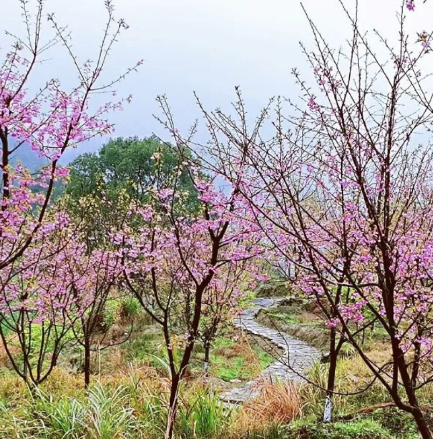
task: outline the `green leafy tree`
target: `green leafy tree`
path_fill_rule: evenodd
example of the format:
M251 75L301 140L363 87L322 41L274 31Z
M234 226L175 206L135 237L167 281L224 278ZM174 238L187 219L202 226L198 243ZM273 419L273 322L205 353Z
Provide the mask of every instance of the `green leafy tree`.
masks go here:
M72 162L70 181L66 190L71 199L75 202L84 197L100 197L102 193L108 199L117 199L121 192L126 193L131 199L148 202L150 193L154 190L170 186L174 173L178 174L176 180L180 186L176 190L186 192L187 196L183 207L193 213L197 207L197 194L187 168L183 163L186 163L185 158L191 158L187 151L181 153L171 145L163 142L155 137L140 139L136 137L111 139L98 153L88 153L80 156ZM181 154L186 154L183 158Z

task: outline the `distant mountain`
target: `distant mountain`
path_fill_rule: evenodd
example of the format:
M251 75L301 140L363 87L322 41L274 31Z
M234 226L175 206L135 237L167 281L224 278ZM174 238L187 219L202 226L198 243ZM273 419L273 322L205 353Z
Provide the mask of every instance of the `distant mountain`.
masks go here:
M39 157L37 153L31 149L30 145L26 144L22 144L12 155L10 160L12 165L15 165L19 162L25 167L34 172L48 162L43 157ZM68 148L61 158L59 163L63 166L67 165L80 155L87 152L96 152L102 145L88 142L80 145L76 148Z
M24 167L30 170L31 173L38 171L40 168L48 163L47 159L39 156L36 152L32 150L30 144L25 143L10 155L10 163L13 167L19 163ZM82 144L76 148L70 148L65 151L59 162L62 166L66 166L82 153L89 152L94 152L98 150L100 146L94 143L87 142L86 144ZM52 198L53 200L58 198L63 193L64 185L59 182L54 182L54 192ZM12 149L18 144L12 139L9 140ZM34 191L44 191L46 190L40 187L35 187ZM0 190L2 186L1 178L2 172L0 169Z
M45 164L47 163L47 160L42 157L39 157L37 153L31 149L31 146L27 144L24 144L18 148L11 156L10 161L13 166L20 163L26 168L33 172L38 170Z

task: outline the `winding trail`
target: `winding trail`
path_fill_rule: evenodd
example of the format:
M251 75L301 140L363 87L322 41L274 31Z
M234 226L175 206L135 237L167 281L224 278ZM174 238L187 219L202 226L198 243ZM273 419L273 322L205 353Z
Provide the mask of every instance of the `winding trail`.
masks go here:
M311 367L316 359L320 358L320 354L318 350L304 342L287 334L259 324L256 320L258 313L263 309L268 309L276 306L285 298L256 298L254 301L254 306L243 311L240 315L234 322L235 326L249 333L260 337L268 341L270 346L277 352L279 349L283 350L283 355L277 360L269 366L259 375L254 379L221 395L221 397L226 403L238 404L260 395L260 384L265 380L272 380L302 382L302 376Z

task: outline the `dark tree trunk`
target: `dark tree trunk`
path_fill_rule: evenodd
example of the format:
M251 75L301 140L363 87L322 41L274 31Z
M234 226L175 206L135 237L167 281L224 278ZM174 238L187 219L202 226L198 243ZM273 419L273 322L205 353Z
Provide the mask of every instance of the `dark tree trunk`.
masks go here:
M169 409L167 423L167 427L164 439L173 439L174 428L176 419L177 412L178 398L180 382L181 378L179 374L172 377L170 394Z
M208 377L209 373L210 361L210 353L211 345L209 341L205 341L204 346L204 369L205 377Z
M90 371L91 343L90 338L87 334L84 338L84 376L85 386L86 390L89 387L90 383Z
M328 375L327 389L326 393L325 406L323 416L323 422L331 422L332 418L333 406L333 394L335 387L335 382L337 362L338 357L339 349L336 344L336 332L335 328L331 328L330 339L330 359Z
M393 351L394 361L397 366L400 373L401 380L411 408L409 411L412 415L416 423L422 439L433 439L432 433L428 425L424 415L419 405L415 390L412 385L412 380L409 374L404 354L399 345L399 340L394 341Z
M433 436L422 412L419 407L417 407L412 414L417 425L420 434L422 438L423 439L432 439L433 437Z

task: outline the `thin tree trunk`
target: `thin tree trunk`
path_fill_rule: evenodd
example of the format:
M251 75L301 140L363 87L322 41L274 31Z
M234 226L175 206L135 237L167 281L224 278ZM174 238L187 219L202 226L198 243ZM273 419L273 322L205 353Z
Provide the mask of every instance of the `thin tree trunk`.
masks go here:
M425 419L424 415L419 407L416 407L412 414L417 425L420 434L422 438L423 439L432 439L433 437L432 433Z
M427 423L424 415L419 405L415 390L412 386L412 380L408 372L407 366L403 352L398 344L398 340L394 342L397 346L393 346L393 351L394 361L396 362L408 401L412 409L410 411L416 423L422 439L433 439L432 433Z
M178 397L180 382L180 378L179 373L172 377L170 396L169 407L166 432L164 438L165 439L172 439L173 437L175 423L176 419L178 402Z
M208 377L209 373L210 359L210 353L211 345L209 341L205 341L204 346L204 371L205 377Z
M86 390L89 387L90 383L90 358L91 354L90 343L90 337L86 335L84 338L84 376L85 386Z
M337 351L336 344L336 332L335 328L331 328L330 341L330 361L328 375L328 379L326 395L324 411L323 416L323 422L331 422L332 418L333 406L333 394L335 386L336 369L337 365L338 354L339 348Z

